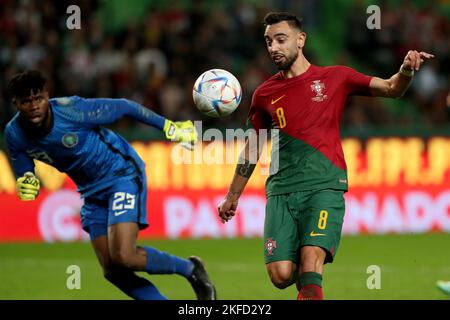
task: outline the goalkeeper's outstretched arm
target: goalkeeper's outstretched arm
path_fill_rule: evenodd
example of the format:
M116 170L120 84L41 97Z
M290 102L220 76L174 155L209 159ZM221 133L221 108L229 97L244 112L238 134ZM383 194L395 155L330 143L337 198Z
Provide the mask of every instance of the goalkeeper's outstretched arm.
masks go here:
M103 125L112 123L125 116L159 129L165 133L166 138L176 142L181 142L184 148L192 149L197 140L198 135L194 124L189 119L188 121L174 122L135 102L131 100L124 99L93 98L95 99L83 99L83 103L80 109L84 114L83 119L93 125Z

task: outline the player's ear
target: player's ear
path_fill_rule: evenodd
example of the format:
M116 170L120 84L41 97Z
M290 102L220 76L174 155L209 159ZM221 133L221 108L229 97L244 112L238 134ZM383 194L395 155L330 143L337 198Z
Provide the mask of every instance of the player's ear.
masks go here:
M306 39L306 33L304 32L299 32L297 41L297 45L299 49L302 49L304 47Z

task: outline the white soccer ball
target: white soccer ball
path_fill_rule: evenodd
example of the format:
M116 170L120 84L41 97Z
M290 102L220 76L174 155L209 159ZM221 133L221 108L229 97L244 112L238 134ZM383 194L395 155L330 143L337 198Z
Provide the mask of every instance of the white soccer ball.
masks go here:
M221 69L211 69L200 75L196 81L193 88L193 99L196 106L202 113L211 117L222 117L227 116L233 112L237 108L241 101L242 96L242 92L240 84L236 77L228 71Z

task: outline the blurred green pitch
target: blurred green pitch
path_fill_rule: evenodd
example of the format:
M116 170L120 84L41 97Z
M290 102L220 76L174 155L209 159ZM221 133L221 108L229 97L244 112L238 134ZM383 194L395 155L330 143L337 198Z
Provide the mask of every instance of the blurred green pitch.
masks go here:
M414 235L344 236L334 264L325 266L324 281L324 299L448 299L435 287L436 279L450 280L450 235L445 233ZM65 244L0 244L0 299L129 299L103 278L100 267L89 243L77 243ZM266 273L263 260L261 239L202 239L200 240L159 240L140 242L178 255L187 257L192 254L202 257L217 288L219 299L295 299L297 293L294 285L282 291L272 286ZM163 294L172 299L194 299L194 294L188 282L179 275L152 276L140 273L155 283ZM69 265L78 265L81 269L81 290L67 290L66 281L69 276L65 271ZM365 272L370 265L378 265L381 269L381 290L369 290L366 285L367 278L371 275Z

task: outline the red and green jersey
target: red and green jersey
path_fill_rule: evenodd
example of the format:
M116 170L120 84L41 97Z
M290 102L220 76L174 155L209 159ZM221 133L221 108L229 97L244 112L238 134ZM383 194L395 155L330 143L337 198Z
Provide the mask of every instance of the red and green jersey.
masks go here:
M254 93L248 119L256 130L274 128L279 129L279 151L278 163L274 164L274 157L272 156L271 170L275 165L278 169L273 170L266 183L266 192L267 196L306 190L332 189L347 190L347 178L346 165L340 139L340 123L344 105L349 95L371 95L369 86L371 78L348 67L340 66L322 67L311 65L303 74L290 78L284 78L281 72L274 75L257 88Z

